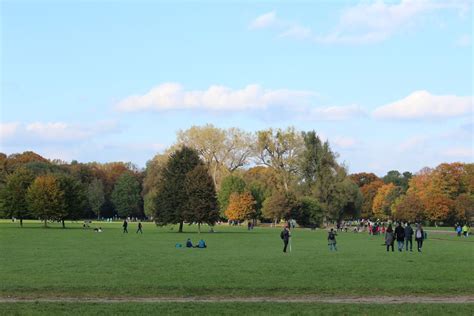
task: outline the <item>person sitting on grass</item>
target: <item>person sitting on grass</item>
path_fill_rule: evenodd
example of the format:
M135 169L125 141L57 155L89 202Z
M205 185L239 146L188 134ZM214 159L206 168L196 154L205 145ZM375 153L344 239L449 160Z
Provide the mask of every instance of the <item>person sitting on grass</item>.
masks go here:
M189 248L193 248L194 247L192 243L190 238L188 238L186 242L186 247Z
M197 246L195 247L198 248L207 248L207 246L204 240L202 239L200 239Z
M94 228L94 232L100 232L98 233L102 232L102 228L100 227L98 228Z

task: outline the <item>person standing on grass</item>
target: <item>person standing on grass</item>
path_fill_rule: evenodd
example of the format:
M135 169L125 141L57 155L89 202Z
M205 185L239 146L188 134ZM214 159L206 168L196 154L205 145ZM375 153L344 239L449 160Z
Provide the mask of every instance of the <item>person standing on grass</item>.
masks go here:
M126 219L125 219L122 226L123 226L123 233L128 233L127 226L128 228L128 223Z
M404 244L405 238L405 231L403 227L402 226L401 222L399 222L398 225L395 230L395 236L397 240L397 243L399 252L402 252Z
M424 236L424 232L421 224L418 224L418 225L415 232L415 239L417 243L418 252L422 252L422 249L421 251L423 244Z
M285 226L285 227L281 233L280 236L284 243L284 245L283 252L286 253L286 252L290 237L291 237L290 231L288 226Z
M385 236L386 251L388 252L389 250L390 245L393 253L394 249L394 234L391 223L389 225L386 231Z
M332 250L337 251L336 242L336 237L335 237L337 234L333 229L332 227L328 234L328 242L329 250L332 251Z
M460 237L461 237L462 229L460 223L456 228L457 236Z
M142 228L142 224L140 221L138 224L138 228L136 232L138 234L139 231L142 235L143 233Z
M405 236L405 247L407 252L408 250L408 244L410 244L410 252L412 252L412 239L414 231L413 231L412 227L411 227L409 222L408 222L404 230Z
M462 228L462 234L464 237L468 237L468 227L466 223Z

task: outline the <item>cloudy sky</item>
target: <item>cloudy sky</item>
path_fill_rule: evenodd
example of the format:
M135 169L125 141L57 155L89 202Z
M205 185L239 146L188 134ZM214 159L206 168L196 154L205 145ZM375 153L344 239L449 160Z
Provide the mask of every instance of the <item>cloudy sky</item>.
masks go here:
M1 108L0 123L1 151L8 154L31 150L50 158L83 161L130 161L140 166L174 142L177 130L210 123L222 128L237 127L250 131L268 128L294 126L300 130L315 130L331 143L351 172L369 171L382 175L392 169L415 172L425 166L434 166L443 161L473 162L473 9L470 0L420 1L290 1L266 2L236 1L226 5L204 1L168 2L112 1L50 2L1 0Z

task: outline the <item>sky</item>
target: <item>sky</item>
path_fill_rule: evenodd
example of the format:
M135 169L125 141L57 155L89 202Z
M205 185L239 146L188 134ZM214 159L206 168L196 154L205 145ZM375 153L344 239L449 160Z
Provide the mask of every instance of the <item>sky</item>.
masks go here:
M270 128L284 128L292 126L301 131L315 130L339 155L339 161L347 165L349 172L373 172L381 176L390 170L417 172L424 167L434 167L442 162L474 162L473 63L473 8L470 0L334 1L232 1L224 3L213 1L4 1L0 2L1 37L0 62L0 151L9 154L32 150L47 158L88 162L130 161L140 167L176 141L176 131L208 123L220 128L237 127L250 132Z

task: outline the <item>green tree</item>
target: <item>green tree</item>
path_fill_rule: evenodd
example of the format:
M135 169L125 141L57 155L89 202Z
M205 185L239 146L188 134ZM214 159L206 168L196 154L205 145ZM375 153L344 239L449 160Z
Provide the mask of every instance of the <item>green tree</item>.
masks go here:
M101 180L96 178L88 185L87 196L89 203L89 204L92 210L97 216L98 219L100 219L100 215L101 208L105 202L104 186Z
M293 194L289 193L284 193L279 191L275 191L270 197L266 199L263 205L262 213L265 218L271 219L275 222L280 219L290 219L293 212L297 205L297 201Z
M6 183L0 192L1 206L4 214L9 217L17 217L20 221L20 227L23 227L23 218L29 214L29 208L26 196L28 188L33 182L35 178L33 173L24 167L19 167L11 174L6 177Z
M324 211L319 202L315 199L311 197L303 197L298 200L296 206L292 211L291 218L295 219L298 225L305 227L316 227L320 226L324 217Z
M64 195L64 215L61 219L63 228L65 228L65 218L74 219L78 219L82 217L87 203L87 199L84 188L81 182L77 180L73 177L69 175L64 174L58 176L57 179L59 183L60 188Z
M44 226L47 227L47 220L59 220L65 217L67 214L65 210L65 203L64 192L61 190L60 183L54 175L46 175L37 177L27 190L26 198L33 215L36 216L44 221Z
M225 217L225 211L228 207L230 195L233 193L240 193L244 192L246 185L245 181L241 177L233 175L230 175L223 179L220 190L218 194L218 199L221 216Z
M200 232L201 223L206 223L213 226L219 218L219 212L215 188L212 177L209 174L208 168L204 164L199 164L191 171L186 174L185 183L185 189L187 196L187 204L183 212L183 217L185 221L198 224L198 231Z
M186 175L195 168L202 163L197 152L189 147L184 146L172 154L168 160L165 168L163 171L163 180L158 190L156 200L156 208L155 221L157 225L176 224L180 223L179 232L183 232L183 224L185 219L184 214L189 203L186 191Z
M131 173L127 172L122 174L118 179L115 185L111 196L111 200L114 205L118 215L121 217L127 217L139 213L140 209L141 198L140 191L140 184L136 179Z

